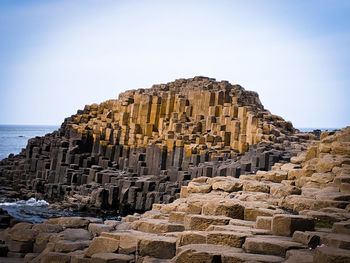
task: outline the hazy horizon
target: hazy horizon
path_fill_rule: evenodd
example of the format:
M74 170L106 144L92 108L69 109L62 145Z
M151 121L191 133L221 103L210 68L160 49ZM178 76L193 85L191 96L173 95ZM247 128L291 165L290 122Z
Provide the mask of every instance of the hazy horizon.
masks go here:
M149 88L154 84L167 83L179 78L188 78L200 75L228 81L232 84L238 84L246 89L258 92L261 101L265 108L291 122L295 128L340 128L350 125L350 53L348 49L350 43L350 2L325 0L295 1L259 0L183 1L163 1L157 0L141 1L84 0L68 1L21 0L15 1L5 0L0 2L0 93L0 123L11 125L48 125L57 126L87 104L100 103L109 99L117 99L119 93L130 89Z

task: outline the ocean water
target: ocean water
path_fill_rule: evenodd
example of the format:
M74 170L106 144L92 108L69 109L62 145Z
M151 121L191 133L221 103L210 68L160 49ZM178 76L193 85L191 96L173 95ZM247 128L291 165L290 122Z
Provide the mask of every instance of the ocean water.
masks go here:
M42 136L48 133L50 133L59 128L59 126L50 126L28 125L0 125L0 160L8 157L8 155L12 153L17 154L21 152L22 148L25 148L29 139L38 136Z

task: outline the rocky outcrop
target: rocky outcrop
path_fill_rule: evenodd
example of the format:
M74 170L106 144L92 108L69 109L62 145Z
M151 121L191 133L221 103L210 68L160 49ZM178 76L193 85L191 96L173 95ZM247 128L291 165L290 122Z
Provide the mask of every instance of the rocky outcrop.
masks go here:
M132 262L145 263L154 262L239 262L334 263L350 262L350 192L348 187L350 175L350 126L336 133L325 132L321 136L321 141L313 144L305 151L292 158L291 163L276 163L270 171L259 171L253 175L248 175L237 178L231 176L199 177L192 180L188 185L181 188L180 198L169 204L153 204L153 209L143 214L127 215L121 222L111 221L104 222L91 218L65 218L51 219L42 224L33 226L27 223L20 223L6 230L4 237L9 253L33 252L25 255L27 262L96 262Z
M180 188L192 179L199 177L233 176L237 178L242 175L254 173L259 170L269 171L275 162L287 162L301 150L305 149L307 142L315 136L308 134L299 134L290 123L264 109L256 93L245 90L238 85L232 85L226 81L217 82L214 78L196 77L191 79L180 79L167 84L155 85L148 89L131 90L120 94L119 99L86 106L76 114L66 119L59 130L45 136L29 140L27 146L20 155L8 157L0 162L0 182L2 186L11 186L24 197L36 197L48 200L58 200L76 208L89 210L108 209L123 214L145 211L151 209L153 203L170 203L180 196Z

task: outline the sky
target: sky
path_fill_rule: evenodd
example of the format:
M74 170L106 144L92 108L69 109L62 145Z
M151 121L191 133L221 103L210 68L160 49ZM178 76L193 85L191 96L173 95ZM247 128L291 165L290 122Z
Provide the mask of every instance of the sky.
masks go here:
M148 88L152 85L200 75L228 81L258 93L265 108L291 122L298 128L340 128L350 124L350 0L233 0L229 1L161 0L118 1L106 0L0 0L0 124L17 124L60 125L63 120L88 104L99 103L109 99L116 99L119 93L131 89Z

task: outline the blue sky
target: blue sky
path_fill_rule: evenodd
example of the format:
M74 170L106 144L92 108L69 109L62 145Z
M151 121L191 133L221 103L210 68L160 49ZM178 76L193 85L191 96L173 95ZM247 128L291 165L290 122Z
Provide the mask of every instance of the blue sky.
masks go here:
M291 121L295 127L332 127L339 128L350 124L350 1L295 0L291 1L264 0L220 1L162 1L62 0L58 1L36 0L0 0L0 124L59 124L86 104L98 103L108 99L117 98L119 93L129 89L148 88L153 84L168 82L176 79L203 75L241 85L246 89L257 91L264 106L273 113Z

